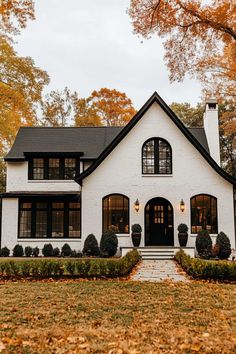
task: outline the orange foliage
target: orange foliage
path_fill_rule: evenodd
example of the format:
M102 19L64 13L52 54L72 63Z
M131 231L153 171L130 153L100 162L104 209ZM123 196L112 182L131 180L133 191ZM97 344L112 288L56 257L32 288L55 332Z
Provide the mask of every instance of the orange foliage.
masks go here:
M99 125L114 126L123 126L127 124L129 120L133 117L136 112L133 106L131 99L128 98L125 93L122 93L114 89L112 90L105 88L103 88L98 91L93 91L91 95L86 99L79 99L74 102L75 110L75 122L77 126L95 126Z
M8 33L15 34L19 33L19 28L25 28L28 19L34 20L34 0L0 0L0 32L4 33Z
M202 1L198 0L131 0L131 5L129 11L132 20L135 33L139 34L147 38L156 32L160 37L164 38L164 45L166 52L165 57L170 73L170 77L171 81L178 80L182 80L187 73L200 79L205 85L207 91L227 96L236 96L236 2L231 0L212 0L207 4Z

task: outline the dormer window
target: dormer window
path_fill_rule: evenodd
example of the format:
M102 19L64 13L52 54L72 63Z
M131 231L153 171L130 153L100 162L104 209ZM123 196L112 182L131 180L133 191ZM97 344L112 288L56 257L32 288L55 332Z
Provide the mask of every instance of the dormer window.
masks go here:
M70 157L66 158L58 157L47 157L41 158L33 158L29 159L29 180L73 180L76 173L79 173L79 158Z
M216 110L216 103L208 103L208 108L211 110Z
M142 150L142 174L172 174L172 152L170 144L165 140L161 138L151 138L144 143Z

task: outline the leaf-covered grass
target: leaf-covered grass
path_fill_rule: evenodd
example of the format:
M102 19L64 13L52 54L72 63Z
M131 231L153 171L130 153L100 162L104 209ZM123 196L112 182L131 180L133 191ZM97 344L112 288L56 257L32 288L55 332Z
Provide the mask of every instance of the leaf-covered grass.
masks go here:
M196 353L234 353L236 348L236 285L193 282L189 283L145 283L110 281L64 281L20 282L7 282L0 284L0 349L5 353L114 353Z

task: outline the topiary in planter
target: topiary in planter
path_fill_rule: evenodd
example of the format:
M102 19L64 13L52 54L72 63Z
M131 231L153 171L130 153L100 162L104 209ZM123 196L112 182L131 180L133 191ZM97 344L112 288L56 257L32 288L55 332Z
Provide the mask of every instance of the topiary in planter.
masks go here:
M52 257L53 255L53 248L51 244L50 243L48 244L44 244L42 251L43 256L48 257Z
M97 240L95 236L93 234L89 234L86 239L84 243L83 254L87 256L99 256L100 253Z
M23 248L21 245L16 245L13 249L13 257L23 257L24 253Z
M39 253L39 249L37 246L32 249L32 254L34 257L38 257Z
M8 257L10 254L10 250L6 247L4 247L0 249L0 257Z
M209 259L211 255L212 249L212 241L208 231L206 230L201 230L198 234L196 238L196 248L198 253L201 258Z
M228 237L224 232L220 232L217 237L216 240L216 246L217 244L219 248L218 257L221 259L228 259L231 253L231 246L230 241Z
M72 252L71 248L67 243L65 244L64 244L61 250L61 253L62 257L67 257L71 256L71 252Z
M59 257L60 255L60 251L58 247L54 248L53 249L53 256L55 257Z
M32 253L32 247L28 246L26 246L25 249L25 256L27 257L31 257Z
M111 257L115 255L117 251L118 241L116 234L111 230L106 230L102 235L100 243L100 253L101 257Z
M178 231L178 237L180 246L182 247L186 247L188 238L188 226L185 224L181 223L181 225L180 223L177 229Z

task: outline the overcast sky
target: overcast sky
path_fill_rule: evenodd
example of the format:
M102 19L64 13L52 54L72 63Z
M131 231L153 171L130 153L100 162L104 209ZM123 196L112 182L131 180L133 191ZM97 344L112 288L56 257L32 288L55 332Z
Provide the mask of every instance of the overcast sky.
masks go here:
M20 55L31 56L35 61L36 65L47 71L52 81L46 90L57 89L61 90L66 86L78 92L81 97L86 97L95 89L99 89L103 87L114 88L127 94L132 100L136 108L140 108L154 91L158 92L167 103L176 102L189 102L194 104L200 100L200 85L197 81L189 80L176 84L170 84L168 77L168 72L163 60L164 52L160 39L156 37L149 40L142 40L132 33L132 28L129 17L126 12L129 5L129 0L35 0L36 6L36 20L28 23L27 27L17 39L18 43L16 47Z

